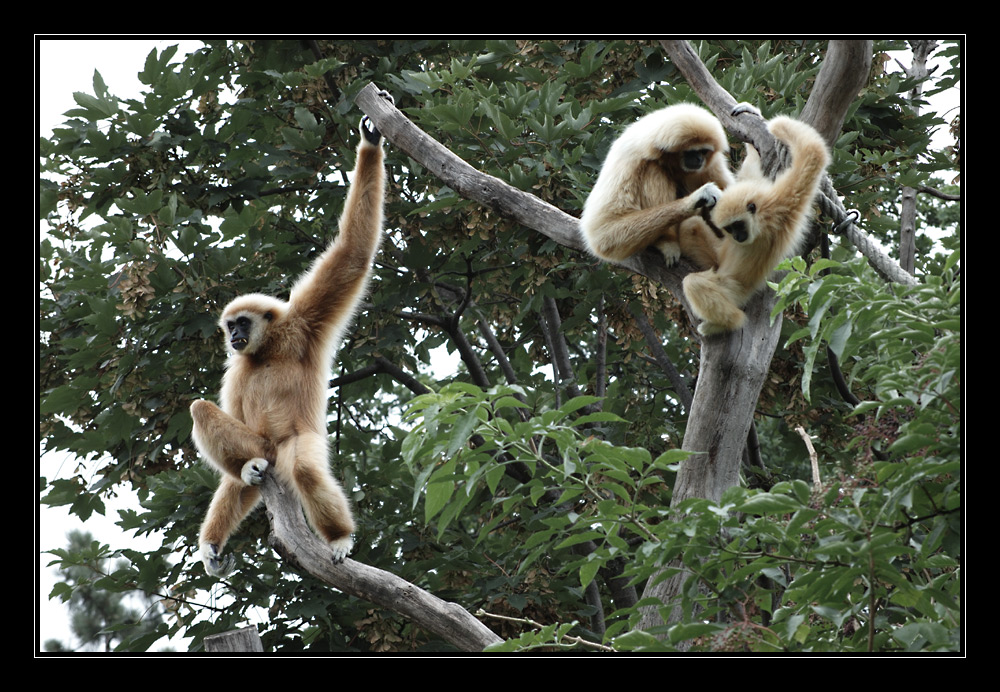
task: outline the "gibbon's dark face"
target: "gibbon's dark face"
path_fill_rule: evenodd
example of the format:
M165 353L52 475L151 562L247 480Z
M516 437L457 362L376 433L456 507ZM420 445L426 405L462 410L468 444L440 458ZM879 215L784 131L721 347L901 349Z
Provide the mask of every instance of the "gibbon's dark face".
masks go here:
M732 235L734 240L740 243L746 242L750 234L750 218L756 211L755 203L750 202L746 205L747 219L740 218L723 227L724 230Z
M731 234L734 240L741 243L746 241L749 235L746 222L742 220L738 220L724 227L725 231Z
M714 151L710 148L692 148L682 152L681 157L681 162L683 170L687 172L696 172L701 171Z
M236 351L241 351L246 348L249 343L254 323L249 317L242 315L235 319L227 321L227 329L229 330L230 342L231 347Z

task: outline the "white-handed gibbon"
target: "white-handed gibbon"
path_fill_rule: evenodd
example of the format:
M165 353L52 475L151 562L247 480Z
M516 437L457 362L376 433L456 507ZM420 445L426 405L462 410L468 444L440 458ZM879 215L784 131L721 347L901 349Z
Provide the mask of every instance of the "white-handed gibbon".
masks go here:
M210 575L225 576L233 569L233 556L221 559L222 550L231 533L260 500L259 487L271 459L276 477L295 491L313 528L332 547L334 563L341 562L353 547L352 536L355 526L348 500L329 468L327 417L327 391L334 351L367 288L373 260L381 241L385 178L380 132L366 117L361 120L361 135L356 166L340 220L338 237L294 285L287 302L258 293L239 296L225 307L220 320L230 353L222 383L219 406L204 400L192 402L193 438L200 453L221 471L221 480L199 534L200 557Z
M711 209L723 190L734 181L729 165L729 145L723 126L712 113L694 104L680 103L649 113L627 127L610 149L581 215L580 225L587 247L597 257L611 261L621 261L650 246L657 246L669 267L683 254L701 268L713 267L717 239L698 215L704 209Z
M690 274L683 279L683 290L695 314L702 320L698 330L705 335L742 328L745 320L743 305L764 283L776 265L798 249L803 239L813 201L831 156L822 137L808 124L780 115L768 123L769 132L789 146L792 164L772 181L763 174L758 153L751 145L747 145L747 156L736 177L736 182L727 187L711 211L710 218L714 225L725 232L726 237L718 247L718 267Z

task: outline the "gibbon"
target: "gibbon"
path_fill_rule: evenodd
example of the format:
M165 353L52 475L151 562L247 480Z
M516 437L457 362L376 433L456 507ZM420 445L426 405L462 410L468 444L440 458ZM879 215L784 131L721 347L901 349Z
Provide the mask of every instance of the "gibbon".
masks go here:
M680 103L647 114L626 128L610 149L581 215L580 226L587 246L594 255L607 261L620 261L654 244L663 253L667 266L673 265L682 254L704 269L715 266L715 247L718 241L698 214L713 207L722 191L734 181L729 165L729 143L721 123L708 111L694 104Z
M374 257L381 240L384 188L383 155L379 130L365 117L361 122L357 164L340 220L338 237L294 285L287 302L260 294L238 296L224 309L220 321L230 353L222 383L219 406L202 399L192 402L193 438L199 451L221 472L221 480L200 531L199 550L207 572L215 576L228 576L234 565L233 555L220 559L226 540L260 499L259 486L272 459L276 476L296 493L314 530L331 545L334 563L340 563L353 547L351 535L355 526L348 500L329 468L326 418L328 385L334 351L366 289Z
M823 174L830 161L830 155L822 137L808 124L781 115L768 122L770 133L789 146L792 161L790 166L771 181L762 173L758 152L747 144L747 156L736 177L736 181L725 190L710 213L710 220L727 235L718 248L718 267L690 274L683 279L683 290L695 314L702 320L698 331L706 335L742 328L745 320L743 305L761 287L775 266L797 250L803 238L809 214Z

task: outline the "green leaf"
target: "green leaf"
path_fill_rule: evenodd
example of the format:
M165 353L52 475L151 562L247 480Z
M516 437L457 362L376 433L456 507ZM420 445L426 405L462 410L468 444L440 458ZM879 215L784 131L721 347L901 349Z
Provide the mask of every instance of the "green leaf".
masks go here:
M424 519L426 523L430 523L430 520L435 516L446 506L453 496L455 485L452 481L428 483L424 498L425 504L425 514Z
M737 507L737 511L755 515L778 514L792 513L803 508L802 504L797 500L787 496L768 493L760 493L750 497Z

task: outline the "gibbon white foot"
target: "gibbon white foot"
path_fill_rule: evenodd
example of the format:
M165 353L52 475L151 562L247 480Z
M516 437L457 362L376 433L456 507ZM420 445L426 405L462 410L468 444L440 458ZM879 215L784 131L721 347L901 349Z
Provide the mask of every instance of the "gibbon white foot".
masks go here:
M246 485L261 485L264 480L264 475L268 466L268 462L264 459L260 458L256 458L248 461L241 470L241 478Z
M209 575L219 578L225 578L232 572L235 565L235 558L231 554L220 560L220 554L217 546L210 544L203 544L200 549L200 556L206 571Z
M335 539L328 544L333 552L332 561L336 564L341 563L349 555L353 548L353 538L349 535L339 539Z

